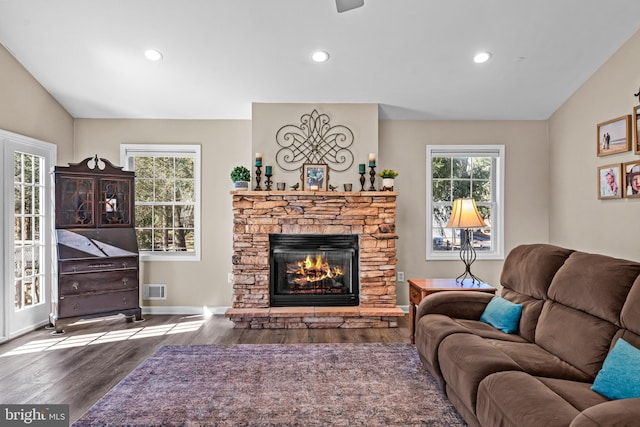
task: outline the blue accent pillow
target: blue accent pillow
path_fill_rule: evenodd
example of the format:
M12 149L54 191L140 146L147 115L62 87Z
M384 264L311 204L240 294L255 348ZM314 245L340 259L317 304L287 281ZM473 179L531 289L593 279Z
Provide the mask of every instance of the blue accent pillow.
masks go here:
M631 398L640 398L640 349L633 346L623 339L618 339L612 350L608 354L601 369L597 375L591 389L596 392L612 400Z
M484 322L505 333L509 334L516 333L518 330L519 323L523 308L522 304L515 304L501 297L496 296L489 302L481 316L480 321Z

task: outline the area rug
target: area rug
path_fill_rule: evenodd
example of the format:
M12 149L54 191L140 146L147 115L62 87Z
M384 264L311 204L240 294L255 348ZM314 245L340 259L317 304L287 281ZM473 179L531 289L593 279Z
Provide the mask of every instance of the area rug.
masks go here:
M139 366L95 404L74 426L309 426L466 426L464 422L437 386L432 376L423 368L414 345L374 343L370 344L323 344L203 346L164 346Z

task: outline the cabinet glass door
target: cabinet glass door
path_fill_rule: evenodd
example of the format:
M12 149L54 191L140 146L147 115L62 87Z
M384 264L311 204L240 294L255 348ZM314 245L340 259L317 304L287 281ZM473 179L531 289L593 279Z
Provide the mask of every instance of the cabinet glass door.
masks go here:
M82 178L65 176L61 176L56 183L60 188L56 219L56 227L91 227L95 226L94 211L94 180L91 178Z
M100 219L101 225L120 225L130 227L132 226L131 215L131 180L125 179L100 179L100 191L101 195L100 202Z

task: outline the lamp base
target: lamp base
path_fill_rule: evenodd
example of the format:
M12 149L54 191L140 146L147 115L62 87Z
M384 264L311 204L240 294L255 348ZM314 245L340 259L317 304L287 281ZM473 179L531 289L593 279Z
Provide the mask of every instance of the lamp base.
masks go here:
M474 286L479 286L480 284L485 282L479 278L470 272L471 271L466 270L466 271L456 278L456 283L458 283L462 286L463 285L465 280L470 279L471 279L471 284Z
M464 280L470 278L472 281L472 285L478 285L483 282L483 281L473 274L470 270L471 264L475 261L476 257L475 250L471 243L471 233L469 229L464 229L462 237L463 241L461 242L460 253L460 257L463 262L465 266L465 271L461 275L456 278L456 283L464 284Z

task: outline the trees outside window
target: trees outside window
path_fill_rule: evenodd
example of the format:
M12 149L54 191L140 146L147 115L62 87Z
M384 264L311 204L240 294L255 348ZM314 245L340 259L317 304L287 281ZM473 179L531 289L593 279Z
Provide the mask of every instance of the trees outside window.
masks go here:
M127 169L136 171L135 186L135 211L136 231L141 258L145 260L160 259L199 259L200 225L199 217L200 211L200 147L193 145L181 145L123 144L120 152Z

